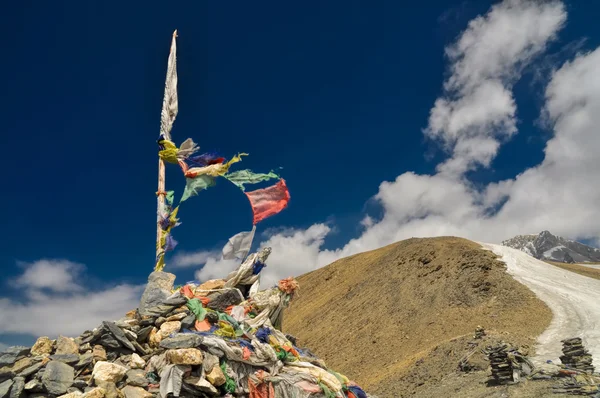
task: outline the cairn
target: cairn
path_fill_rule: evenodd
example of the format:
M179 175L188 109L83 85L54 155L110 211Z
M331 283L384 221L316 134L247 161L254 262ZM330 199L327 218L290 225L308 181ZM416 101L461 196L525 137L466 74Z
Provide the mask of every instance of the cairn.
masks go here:
M583 347L581 338L577 337L568 339L562 340L563 346L562 350L563 354L560 358L561 361L566 367L586 372L592 373L594 372L594 368L592 364L592 355Z
M531 374L534 368L533 364L522 354L515 348L505 343L501 343L498 345L490 347L483 351L487 355L490 362L492 377L497 384L509 384L518 383L522 376Z

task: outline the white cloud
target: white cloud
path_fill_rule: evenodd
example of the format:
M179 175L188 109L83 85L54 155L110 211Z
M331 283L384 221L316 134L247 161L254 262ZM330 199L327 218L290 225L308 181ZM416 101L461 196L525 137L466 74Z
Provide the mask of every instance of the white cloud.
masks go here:
M284 277L303 274L345 256L377 248L406 238L454 235L480 241L498 242L518 234L537 233L543 230L574 239L589 239L600 243L600 185L596 183L600 170L600 73L600 49L579 55L552 73L545 92L545 105L541 111L553 135L546 145L542 162L511 179L477 187L468 180L465 172L476 167L489 167L504 141L517 132L516 106L511 90L526 65L534 61L566 21L564 5L557 1L524 1L508 0L493 7L487 15L476 19L448 50L451 74L444 84L445 94L434 103L425 135L438 141L449 153L449 158L439 165L435 175L420 175L410 172L399 175L394 181L382 183L373 199L381 205L384 215L377 219L365 215L362 222L363 233L337 250L323 250L323 242L332 228L323 224L316 224L305 230L276 231L260 244L274 247L263 276L270 283ZM218 277L226 276L226 272L219 272L218 261L207 265L207 274Z
M558 1L541 2L525 0L507 0L492 7L486 15L475 18L454 44L445 49L450 62L450 76L444 84L444 95L437 99L430 114L429 125L424 131L429 138L440 141L452 157L438 167L438 171L453 175L459 175L477 166L488 166L497 153L501 141L517 133L516 107L511 90L512 84L519 79L521 72L546 46L565 22L566 16L563 4Z
M123 317L125 313L138 307L143 286L123 284L101 290L92 290L82 281L84 266L65 260L41 260L30 264L21 264L25 268L23 274L16 279L17 290L24 292L19 298L0 298L0 333L12 333L29 334L34 336L45 335L55 337L60 334L71 336L77 336L85 330L96 327L104 320L114 320Z
M65 292L79 289L81 287L76 284L74 280L86 268L81 264L76 263L66 260L54 260L42 259L30 264L24 263L20 264L26 271L14 281L16 286L34 289L47 289L54 292Z
M194 252L190 252L186 253L184 252L176 254L169 262L169 267L174 269L183 268L187 268L197 266L204 264L212 258L216 258L222 254L220 252L203 250L203 251Z

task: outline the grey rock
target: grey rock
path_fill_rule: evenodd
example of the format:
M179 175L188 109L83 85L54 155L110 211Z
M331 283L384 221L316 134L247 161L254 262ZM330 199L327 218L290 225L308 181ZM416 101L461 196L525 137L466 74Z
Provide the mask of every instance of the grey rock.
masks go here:
M56 349L55 354L77 354L79 351L79 347L77 343L72 339L61 335L58 338L56 344Z
M13 384L11 389L10 392L10 398L19 398L23 396L23 394L25 383L25 379L22 377L15 377L13 380Z
M141 387L145 387L149 384L147 379L145 378L145 374L144 370L140 369L132 369L126 372L127 379L126 383L129 385Z
M107 328L114 337L118 341L125 347L131 350L131 351L135 351L135 349L123 331L117 326L112 322L104 321L103 324L105 328Z
M151 307L146 310L147 315L154 316L152 317L157 317L165 315L172 311L172 310L176 308L176 307L168 305L161 304L156 306Z
M19 356L15 353L7 353L0 355L0 367L7 366L12 366L17 360Z
M75 354L55 354L48 357L52 360L55 360L61 362L72 365L78 362L79 362L80 358L79 355Z
M223 292L221 295L211 300L206 307L216 311L225 312L226 308L232 305L236 305L242 302L244 298L241 294L238 289L234 289Z
M111 348L115 349L121 347L121 345L117 339L111 334L110 333L106 333L101 337L100 342L100 344L106 348Z
M84 352L88 351L92 349L92 347L90 343L84 343L86 344L81 344L79 348L79 352L82 353L86 353Z
M35 378L39 380L42 380L42 378L46 370L46 368L45 367L41 367L43 368L39 369L35 375Z
M25 369L19 373L19 376L27 378L29 376L37 372L44 366L43 362L39 362Z
M45 371L42 377L42 382L48 393L56 395L65 394L68 388L73 384L74 378L74 369L70 366L61 362L55 361L50 361L46 366Z
M181 322L181 329L190 329L195 324L196 318L194 314L193 314L186 316Z
M27 392L42 392L43 390L43 385L40 381L36 379L32 379L32 380L26 383L23 389Z
M79 379L75 379L72 386L73 387L83 391L87 386L88 388L88 383L84 380Z
M30 353L31 347L21 346L12 346L7 348L4 352L5 353L15 354L18 356L22 356L27 355Z
M140 343L147 341L149 335L153 328L152 324L141 329L137 332L137 341Z
M171 337L164 339L160 342L160 347L167 349L192 348L197 347L201 344L203 340L201 336L194 334L184 334L180 333Z
M82 339L82 344L88 343L92 343L100 339L102 335L106 333L105 327L101 326L100 326L87 337Z
M0 382L2 382L8 379L12 379L15 375L15 374L11 369L5 368L4 369L0 369Z
M93 361L93 354L94 353L90 352L84 354L79 357L79 360L75 366L75 368L79 369L86 366L90 365Z
M171 295L171 291L173 287L173 283L176 275L160 271L156 271L149 274L148 282L142 296L138 310L141 315L150 315L147 310L153 307L159 305Z
M98 387L104 388L106 392L105 394L105 398L118 398L122 397L115 383L109 382L102 382L96 385L100 386Z
M181 294L168 298L162 302L162 304L179 307L180 306L187 303L187 298Z
M135 351L143 355L147 355L151 352L147 350L144 347L136 341L132 341L133 346L135 347Z
M165 321L166 323L166 318L161 316L157 318L155 322L155 325L158 329Z
M40 393L32 393L27 395L27 398L47 398L49 397L47 393L43 393L44 392Z
M83 392L79 389L75 387L70 387L67 389L67 393L81 393Z
M9 396L9 392L13 384L13 381L11 380L7 380L1 383L0 384L0 398L4 398Z

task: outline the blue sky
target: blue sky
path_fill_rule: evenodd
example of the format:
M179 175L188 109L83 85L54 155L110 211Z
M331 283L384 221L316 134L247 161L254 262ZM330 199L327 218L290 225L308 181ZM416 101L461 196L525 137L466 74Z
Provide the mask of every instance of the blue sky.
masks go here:
M131 3L92 2L10 3L0 17L5 60L0 67L5 80L1 105L4 129L4 230L0 260L3 268L0 325L0 343L30 342L33 335L45 333L39 322L49 325L46 334L77 334L105 317L117 317L135 304L154 259L157 146L167 55L172 31L178 28L179 113L171 135L178 144L190 136L205 150L216 150L228 158L241 150L251 155L236 167L266 172L279 166L293 197L287 210L259 224L256 245L270 244L274 249L266 280L303 273L344 256L413 236L457 235L482 241L498 241L520 233L535 233L545 229L571 238L595 241L600 235L597 218L599 190L591 186L599 165L592 153L600 144L589 119L596 117L600 86L592 83L600 35L596 20L600 7L587 2L549 2L542 6L523 0L499 1L436 1L408 6L396 1L369 3L351 1L305 2L294 5L278 2L246 3L200 2L170 6L157 2ZM231 235L251 228L252 216L246 197L223 179L217 186L186 202L179 213L183 224L173 232L180 244L166 264L182 281L224 276L235 264L220 262L217 252ZM185 180L176 166L168 168L167 187L181 193ZM74 323L53 314L67 306L82 320Z

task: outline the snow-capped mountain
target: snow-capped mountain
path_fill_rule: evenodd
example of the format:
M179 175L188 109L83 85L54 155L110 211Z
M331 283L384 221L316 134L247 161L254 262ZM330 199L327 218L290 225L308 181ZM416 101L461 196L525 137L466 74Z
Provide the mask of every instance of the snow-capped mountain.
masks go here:
M544 231L537 235L519 235L513 238L503 241L502 245L520 250L538 259L569 263L596 262L600 262L600 250L577 242L553 235L548 231Z

